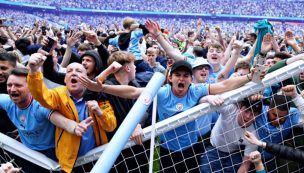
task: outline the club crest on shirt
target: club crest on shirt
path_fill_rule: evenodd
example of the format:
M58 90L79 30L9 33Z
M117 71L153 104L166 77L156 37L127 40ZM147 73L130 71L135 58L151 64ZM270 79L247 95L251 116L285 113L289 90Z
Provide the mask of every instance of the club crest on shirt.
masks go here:
M181 103L177 103L176 105L176 109L179 111L183 110L183 104Z
M25 115L21 115L20 117L19 115L19 120L23 125L25 123L26 119Z

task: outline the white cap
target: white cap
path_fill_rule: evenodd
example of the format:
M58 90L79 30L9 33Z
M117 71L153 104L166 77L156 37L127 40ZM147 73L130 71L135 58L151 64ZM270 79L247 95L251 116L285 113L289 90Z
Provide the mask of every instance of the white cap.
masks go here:
M212 66L209 64L207 60L201 57L197 57L197 59L196 57L192 64L192 69L196 68L196 67L205 65L209 66L209 69L212 70Z

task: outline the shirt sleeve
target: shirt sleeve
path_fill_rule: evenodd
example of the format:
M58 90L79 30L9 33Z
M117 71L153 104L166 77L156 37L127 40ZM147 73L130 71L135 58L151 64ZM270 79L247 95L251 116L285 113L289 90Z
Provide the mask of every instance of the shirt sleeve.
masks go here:
M249 156L251 152L258 150L258 146L250 143L248 141L248 145L245 146L244 154L245 156ZM258 136L256 134L253 135Z
M209 85L207 84L200 83L198 84L191 84L190 88L193 92L193 93L196 97L200 98L209 94L208 87L209 89Z
M143 31L141 30L138 30L131 32L135 34L133 35L137 38L139 38L143 36Z
M117 47L118 45L118 36L117 36L114 38L109 39L109 44Z
M39 105L36 111L35 117L37 121L44 121L45 119L49 119L51 114L53 111L50 109L48 109Z
M50 109L58 109L58 104L60 101L60 97L58 93L53 89L52 90L48 89L43 81L43 76L41 72L40 72L36 74L30 74L27 76L27 80L28 86L32 96L33 96L36 101L37 101L43 106Z
M234 116L238 116L236 115L237 113L237 108L235 104L231 104L220 108L218 111L220 114L222 119L224 120L233 119Z

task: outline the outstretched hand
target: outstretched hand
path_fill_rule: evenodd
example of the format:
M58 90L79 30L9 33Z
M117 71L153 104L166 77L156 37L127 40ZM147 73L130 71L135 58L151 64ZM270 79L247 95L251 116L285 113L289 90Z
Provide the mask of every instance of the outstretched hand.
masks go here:
M67 41L67 45L71 47L75 46L75 45L79 40L82 35L82 33L80 32L74 32L70 31L70 33L68 35Z
M104 89L103 88L102 84L98 79L97 82L91 80L86 76L82 75L78 75L78 81L84 86L88 89L95 92L100 92Z
M153 21L149 19L148 19L145 24L146 27L150 34L151 33L153 36L155 40L158 35L159 34L161 33L160 27L158 23Z
M291 31L287 31L285 34L285 42L287 45L291 45L296 43L293 33Z
M95 45L100 45L101 43L98 38L97 34L93 31L83 31L83 33L88 41L94 44Z
M89 117L82 121L76 125L74 131L75 135L80 136L84 135L89 127L93 125L94 122L92 117L89 116Z
M272 49L273 39L272 37L268 32L263 38L262 42L261 51L264 55L265 54L271 50Z
M248 131L246 131L244 135L244 138L250 142L252 144L259 145L257 146L262 146L262 141L258 140L256 136L252 133Z

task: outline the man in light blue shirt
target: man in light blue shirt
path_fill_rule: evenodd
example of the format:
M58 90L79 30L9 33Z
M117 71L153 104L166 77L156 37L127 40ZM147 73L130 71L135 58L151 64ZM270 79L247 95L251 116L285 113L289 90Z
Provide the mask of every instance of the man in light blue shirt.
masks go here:
M139 46L139 42L140 38L148 33L148 32L145 28L145 26L140 24L136 23L135 19L134 19L130 17L126 17L123 21L124 32L117 36L113 38L109 39L109 44L119 48L122 51L127 51L131 53L136 57L136 61L138 60L142 60L142 55ZM138 28L140 28L140 30L134 30Z
M278 144L284 141L289 133L291 132L292 128L299 124L300 116L299 112L296 108L290 107L288 103L290 100L287 96L283 95L279 95L275 94L277 95L273 95L269 106L263 106L263 111L261 115L256 119L256 128L259 136L262 141L267 142L277 143ZM274 157L273 155L263 150L261 153L263 157L266 161Z
M192 66L187 61L181 60L175 62L172 66L168 77L169 83L162 87L160 89L157 94L158 112L159 120L161 121L177 114L185 111L197 105L200 98L206 95L213 94L217 94L237 88L246 83L247 83L250 76L241 76L233 78L213 84L192 84ZM195 170L199 171L198 162L195 158L195 154L192 148L192 145L197 142L197 127L194 121L176 128L161 135L161 141L160 156L162 169L165 172L177 172L175 171L186 172L189 170ZM137 98L144 89L125 85L117 86L113 86L104 84L102 85L96 83L93 85L100 85L88 88L93 90L97 88L106 93L126 98ZM210 103L215 102L212 100L206 100Z

